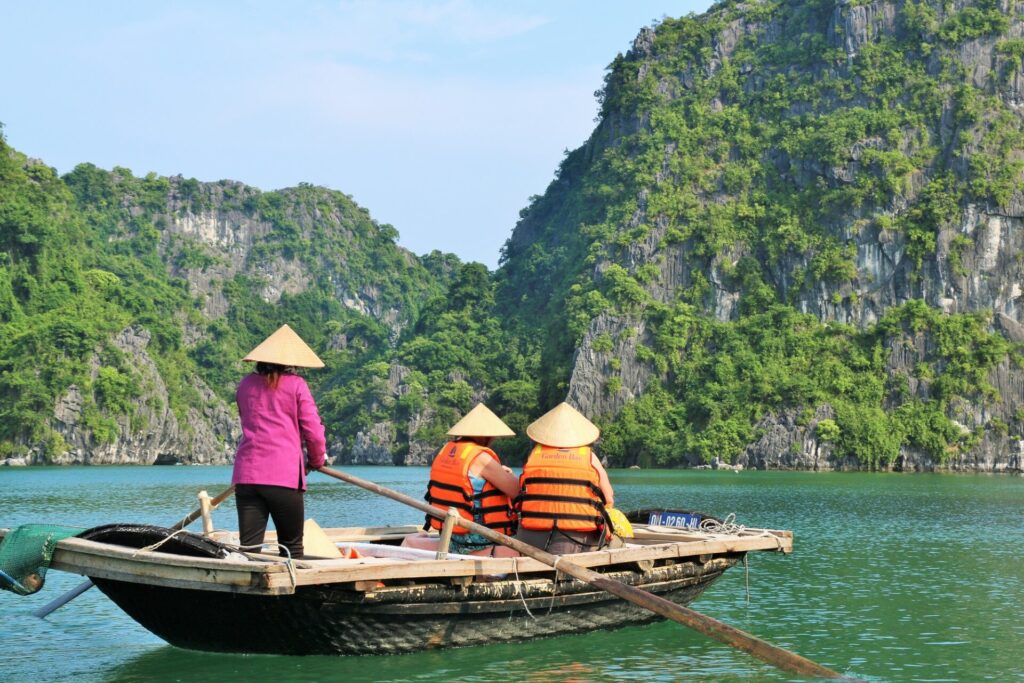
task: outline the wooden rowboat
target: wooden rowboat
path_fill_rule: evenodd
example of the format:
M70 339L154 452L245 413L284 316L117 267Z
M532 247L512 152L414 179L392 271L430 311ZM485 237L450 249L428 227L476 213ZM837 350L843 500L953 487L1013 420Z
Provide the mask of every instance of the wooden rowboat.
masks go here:
M231 542L230 534L216 532L208 537L139 525L111 525L57 543L50 568L87 576L126 613L158 637L181 648L209 651L301 655L324 654L387 654L515 641L640 624L662 619L658 615L527 557L495 558L450 555L439 561L434 553L397 547L404 537L419 530L416 526L324 529L338 548L355 548L360 556L354 559L305 559L289 562L275 556L232 552L223 544ZM634 524L635 535L625 547L565 556L567 560L685 606L693 600L750 551L792 552L791 532L742 528L728 533Z

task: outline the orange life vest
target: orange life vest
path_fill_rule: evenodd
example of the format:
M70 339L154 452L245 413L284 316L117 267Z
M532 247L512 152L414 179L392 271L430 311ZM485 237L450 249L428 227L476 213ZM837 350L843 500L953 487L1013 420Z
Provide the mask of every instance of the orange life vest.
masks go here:
M442 509L455 508L463 519L475 521L505 534L514 533L516 517L509 499L504 493L485 480L481 491L475 491L469 472L470 465L479 454L486 453L500 465L500 459L492 450L469 440L449 442L439 451L432 464L426 499L430 504ZM427 520L432 528L440 530L443 524L442 520L428 516ZM468 530L456 525L453 530L453 534L467 534Z
M532 451L521 475L521 492L517 500L521 527L534 530L593 531L605 527L604 495L599 486L599 476L591 461L592 453L590 446L571 448L556 448L537 444Z

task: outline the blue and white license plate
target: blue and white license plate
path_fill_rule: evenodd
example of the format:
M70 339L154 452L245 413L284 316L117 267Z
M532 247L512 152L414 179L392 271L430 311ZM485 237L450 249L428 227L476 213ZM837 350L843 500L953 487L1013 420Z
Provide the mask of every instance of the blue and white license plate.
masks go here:
M654 526L660 526L677 528L698 529L703 516L697 513L690 513L661 511L659 512L651 512L649 517L648 524Z

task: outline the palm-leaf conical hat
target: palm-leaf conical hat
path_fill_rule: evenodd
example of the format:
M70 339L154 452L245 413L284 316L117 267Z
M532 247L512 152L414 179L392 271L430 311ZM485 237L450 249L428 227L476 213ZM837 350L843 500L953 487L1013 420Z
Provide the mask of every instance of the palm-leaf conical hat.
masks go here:
M536 443L559 448L572 448L591 444L599 437L600 431L597 427L568 403L562 402L532 423L526 429L527 435Z
M515 432L511 429L496 415L482 403L478 403L475 407L453 426L447 433L451 436L486 437L495 437L514 436Z
M315 353L288 325L284 324L243 358L243 361L272 363L285 366L315 368L324 367L324 363Z

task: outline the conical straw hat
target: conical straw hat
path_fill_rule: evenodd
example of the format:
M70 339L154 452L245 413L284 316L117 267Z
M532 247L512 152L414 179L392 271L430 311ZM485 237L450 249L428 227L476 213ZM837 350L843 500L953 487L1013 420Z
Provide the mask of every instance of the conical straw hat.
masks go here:
M324 367L324 363L286 323L244 357L243 361L272 363L285 366L315 368Z
M515 432L507 426L504 422L482 403L478 403L475 407L460 420L448 431L448 435L455 436L496 437L514 436Z
M563 402L529 425L526 430L528 436L537 443L558 448L572 448L591 444L600 436L600 430L584 416L567 403Z

